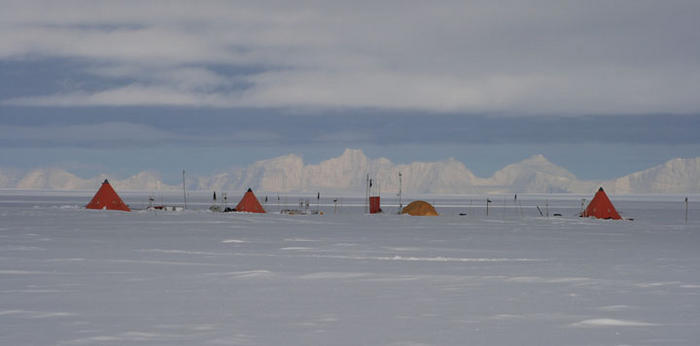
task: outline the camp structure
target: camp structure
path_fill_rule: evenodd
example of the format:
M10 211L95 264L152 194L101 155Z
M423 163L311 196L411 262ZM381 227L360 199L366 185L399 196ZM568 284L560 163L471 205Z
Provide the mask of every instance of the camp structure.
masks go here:
M427 202L419 200L420 201L414 201L407 205L401 212L401 214L406 214L414 216L437 216L439 215L433 206Z
M594 197L583 212L581 213L581 217L593 217L601 219L609 219L618 220L622 219L622 218L615 208L605 192L601 186Z
M249 188L235 208L235 211L239 212L262 213L266 213L266 212L261 205L251 189Z
M372 214L382 213L380 198L380 192L379 185L376 178L371 178L368 173L366 177L365 196L367 202L365 211Z
M86 206L87 209L102 209L113 210L130 211L130 209L122 200L109 183L107 179L105 179L101 186L90 202Z
M369 199L369 213L372 214L381 213L382 211L380 204L380 196L370 196Z

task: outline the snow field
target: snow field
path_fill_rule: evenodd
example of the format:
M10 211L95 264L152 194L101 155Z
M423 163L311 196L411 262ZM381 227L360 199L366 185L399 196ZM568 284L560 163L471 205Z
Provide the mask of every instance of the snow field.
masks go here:
M692 209L690 223L684 225L678 198L612 199L625 216L636 218L631 223L575 218L577 197L547 197L551 213L562 212L563 217L540 218L532 208L540 199L525 201L528 207L522 218L513 206L491 208L488 219L482 206L465 209L466 202L436 197L434 201L444 216L429 218L389 215L363 215L360 202L336 215L328 205L324 216L252 215L221 214L204 211L206 201L192 202L201 209L178 212L117 212L86 210L77 206L88 201L82 196L0 195L0 344L11 345L174 345L236 344L241 345L599 345L619 344L696 345L700 339L700 226ZM461 210L469 210L468 216L456 216Z

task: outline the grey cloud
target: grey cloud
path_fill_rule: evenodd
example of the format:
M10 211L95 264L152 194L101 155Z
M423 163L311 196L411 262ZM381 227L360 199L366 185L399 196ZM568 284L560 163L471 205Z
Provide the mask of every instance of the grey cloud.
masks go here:
M125 123L104 123L104 124L49 126L44 127L10 126L0 125L0 136L3 142L45 142L62 143L73 142L92 143L121 141L126 142L135 140L140 141L148 140L151 141L161 141L175 138L174 134L147 126L137 124Z
M86 69L88 72L100 77L138 80L146 83L151 82L166 84L186 90L196 89L217 88L231 84L230 80L206 68L200 67L165 67L157 66L149 67L124 64L126 65L118 65L100 66Z
M138 146L189 145L201 146L214 145L219 145L223 143L244 143L248 144L261 143L275 143L281 140L280 135L271 131L253 129L245 131L228 129L217 131L216 125L212 125L207 133L198 133L188 134L141 124L118 122L105 122L107 123L43 126L22 126L0 125L0 147L41 147L72 146L90 148L103 148L108 147L117 148Z
M27 56L57 57L95 61L100 65L86 67L87 71L104 78L124 78L123 84L96 91L77 89L50 95L26 95L1 101L5 104L51 106L134 105L281 108L298 109L369 108L439 112L486 112L520 114L698 113L700 101L695 95L700 85L700 31L695 27L700 18L700 4L696 1L630 1L569 1L323 2L307 2L304 7L284 2L129 2L10 2L1 16L0 58L17 59ZM207 65L266 67L261 71L243 76L224 75Z
M228 101L220 95L198 93L194 91L180 90L169 86L153 85L132 84L126 86L94 92L86 92L82 91L62 93L46 96L17 97L3 102L7 105L42 106L131 106L139 105L156 106L201 106L205 105L219 107L230 105Z

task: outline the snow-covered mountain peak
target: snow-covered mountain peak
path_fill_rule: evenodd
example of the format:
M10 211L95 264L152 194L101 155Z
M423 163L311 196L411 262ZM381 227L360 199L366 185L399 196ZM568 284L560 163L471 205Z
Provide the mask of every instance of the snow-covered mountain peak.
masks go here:
M340 156L323 161L318 165L320 166L322 165L328 167L326 168L335 167L344 170L353 167L366 167L369 161L369 160L363 152L362 150L356 149L346 149Z
M292 153L289 154L273 158L263 160L255 162L253 165L277 164L277 165L292 164L296 164L300 162L303 162L303 158L300 156Z
M344 160L367 160L367 158L363 151L360 149L356 149L346 148L342 154L338 157Z
M415 162L404 164L396 164L386 158L369 159L360 149L346 149L339 156L314 164L305 164L301 156L290 154L256 162L246 167L232 169L210 176L195 177L190 180L189 188L199 190L242 191L250 187L258 191L288 193L293 192L362 193L368 173L382 193L392 193L398 191L399 184L398 173L402 174L403 191L407 193L427 193L450 194L470 193L559 192L592 193L602 184L609 193L700 193L700 158L673 159L648 169L605 182L580 180L568 170L549 161L545 156L538 154L506 166L488 178L477 177L461 162L453 158L430 162ZM61 168L44 168L33 170L25 174L7 169L0 169L0 188L68 190L95 190L106 177L117 190L160 191L181 189L180 184L170 185L163 183L158 172L144 171L122 180L105 174L90 178L81 178Z
M553 164L542 154L536 154L534 155L529 157L521 161L521 163L536 164Z
M145 190L152 191L169 190L175 188L162 183L159 173L152 171L143 171L124 180L110 180L114 187L121 190Z
M670 160L664 163L642 171L637 172L606 182L607 190L616 193L653 193L657 192L674 193L683 193L696 192L700 191L700 157L686 159L678 158Z
M17 184L17 188L24 189L43 189L70 190L81 189L88 185L89 181L78 177L70 173L63 169L57 168L42 168L40 169L35 169L26 174Z
M491 185L505 187L508 191L537 192L571 192L581 187L575 175L563 168L549 161L543 155L538 154L516 163L508 165L495 173L489 180Z
M525 174L530 175L538 173L562 176L570 178L576 178L573 174L564 168L557 165L551 162L542 155L538 154L513 164L508 165L494 174L493 178L504 177L511 177Z

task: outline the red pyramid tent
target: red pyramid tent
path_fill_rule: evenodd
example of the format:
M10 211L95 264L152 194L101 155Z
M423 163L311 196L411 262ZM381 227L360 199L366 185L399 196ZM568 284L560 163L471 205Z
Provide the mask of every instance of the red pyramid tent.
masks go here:
M251 189L249 188L241 200L236 207L235 210L239 212L264 213L266 213Z
M113 210L130 211L130 209L122 200L109 183L107 179L105 179L100 188L90 202L86 206L87 209L104 209Z
M604 191L602 186L595 195L587 207L581 215L583 217L593 217L603 219L611 219L618 220L623 219L616 210L612 203Z

